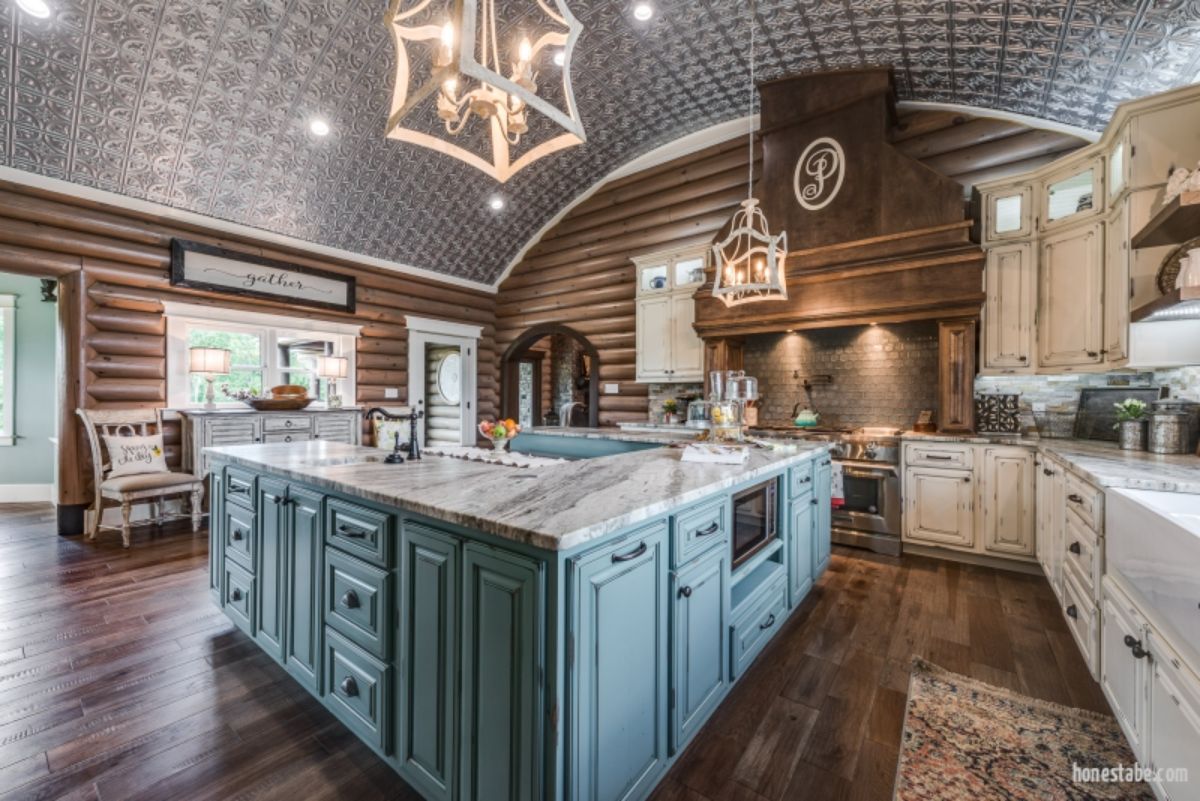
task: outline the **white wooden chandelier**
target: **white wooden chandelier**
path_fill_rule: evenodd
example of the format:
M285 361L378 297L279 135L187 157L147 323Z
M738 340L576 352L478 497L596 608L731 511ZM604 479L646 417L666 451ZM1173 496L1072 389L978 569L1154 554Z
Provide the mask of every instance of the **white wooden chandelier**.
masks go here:
M395 83L386 136L429 148L461 160L503 182L534 161L562 149L587 141L571 89L570 70L572 53L582 27L562 0L392 0L387 18L395 39L397 54ZM539 91L538 78L557 69L562 86L551 80ZM473 118L487 127L484 137L479 136ZM422 43L411 55L409 44ZM545 119L530 120L531 112Z
M787 253L787 231L772 236L764 213L753 196L754 134L754 116L757 94L755 82L755 22L754 3L750 2L750 101L748 195L732 218L729 232L724 239L712 246L715 269L713 295L723 301L727 307L758 301L787 299L785 265Z

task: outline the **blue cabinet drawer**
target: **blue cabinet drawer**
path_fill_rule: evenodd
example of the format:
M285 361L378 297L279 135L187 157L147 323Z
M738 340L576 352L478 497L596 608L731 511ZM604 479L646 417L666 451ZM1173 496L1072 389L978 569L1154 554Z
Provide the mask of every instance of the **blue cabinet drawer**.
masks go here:
M338 498L330 497L326 505L326 542L381 567L386 567L390 558L393 527L392 515Z
M252 472L228 465L224 470L224 497L227 502L238 504L253 511L255 503L255 477Z
M226 562L222 601L225 613L237 626L250 636L255 636L255 609L253 600L255 596L255 583L252 575L232 562Z
M813 479L814 467L812 459L790 468L789 479L789 496L795 497L812 492L814 477Z
M729 503L725 498L717 502L710 502L682 511L675 516L673 534L672 553L672 565L678 567L705 553L714 546L727 543L729 534Z
M235 505L225 505L224 522L222 529L225 557L235 562L252 574L256 571L255 557L256 551L254 546L255 536L255 514L248 509Z
M780 569L777 576L771 580L766 589L744 615L732 624L731 641L732 673L735 678L741 675L780 628L787 615L788 595L786 572Z
M324 696L328 707L343 723L368 744L385 754L391 751L390 723L392 669L374 658L334 631L327 628L325 641Z
M383 659L390 658L392 622L390 611L392 607L390 573L327 546L325 550L324 603L324 622L375 656Z

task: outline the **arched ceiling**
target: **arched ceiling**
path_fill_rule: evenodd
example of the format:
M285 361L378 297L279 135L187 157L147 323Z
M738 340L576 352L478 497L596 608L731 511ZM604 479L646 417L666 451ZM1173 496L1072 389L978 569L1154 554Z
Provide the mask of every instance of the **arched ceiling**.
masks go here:
M336 248L490 283L547 221L593 183L620 165L662 144L747 112L747 0L654 0L656 14L648 24L633 21L630 0L569 0L585 29L575 53L573 83L589 142L542 160L501 186L463 163L383 136L395 64L392 40L383 22L386 0L50 0L52 18L35 20L6 0L0 12L0 159L4 165L228 220ZM760 75L765 79L805 71L875 64L894 64L900 98L990 107L1099 130L1120 101L1192 82L1200 68L1200 0L1031 1L758 0ZM329 119L334 133L322 140L307 133L307 121L317 113ZM499 191L508 205L494 214L486 201Z

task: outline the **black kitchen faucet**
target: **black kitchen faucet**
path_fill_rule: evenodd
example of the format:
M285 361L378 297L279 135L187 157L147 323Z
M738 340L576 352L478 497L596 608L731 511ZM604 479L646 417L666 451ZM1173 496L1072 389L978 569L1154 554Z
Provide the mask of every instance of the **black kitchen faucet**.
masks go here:
M424 412L413 408L408 414L402 415L393 414L380 407L373 407L366 412L366 417L374 419L401 420L408 420L410 424L410 431L409 442L404 445L400 444L400 431L395 432L393 452L386 457L384 461L389 464L403 464L405 459L401 452L407 451L409 460L421 460L420 449L418 434L418 421L424 417Z

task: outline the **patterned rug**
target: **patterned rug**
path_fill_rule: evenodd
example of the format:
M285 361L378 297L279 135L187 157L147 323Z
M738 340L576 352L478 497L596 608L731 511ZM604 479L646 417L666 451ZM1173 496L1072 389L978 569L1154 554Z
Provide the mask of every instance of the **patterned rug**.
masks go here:
M1135 759L1114 718L1035 699L944 670L917 658L913 663L893 801L1153 801L1154 795L1146 784L1075 780L1073 766L1092 768L1132 767Z

